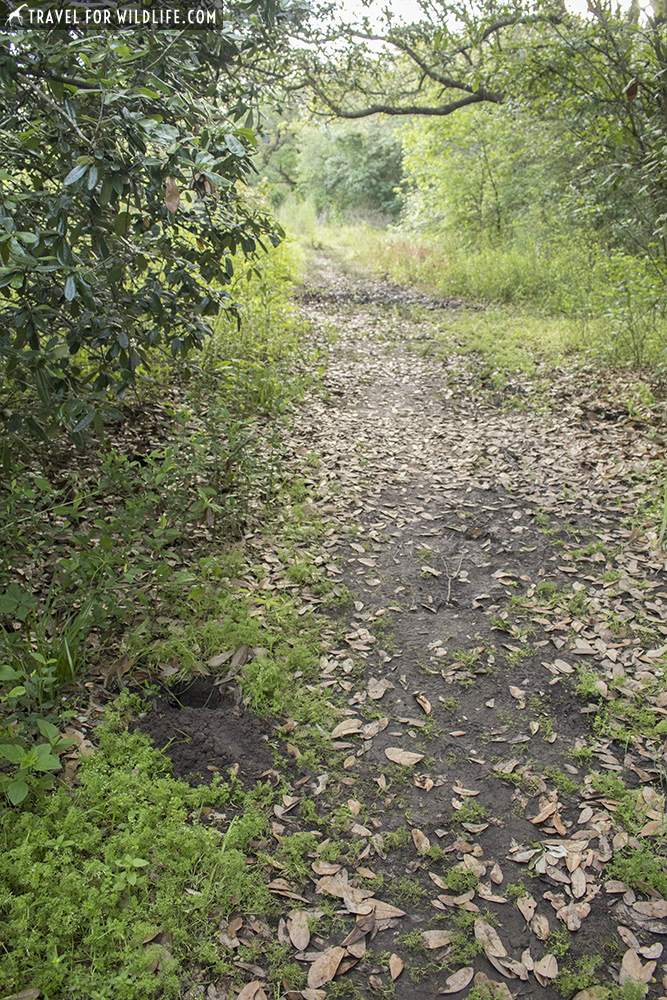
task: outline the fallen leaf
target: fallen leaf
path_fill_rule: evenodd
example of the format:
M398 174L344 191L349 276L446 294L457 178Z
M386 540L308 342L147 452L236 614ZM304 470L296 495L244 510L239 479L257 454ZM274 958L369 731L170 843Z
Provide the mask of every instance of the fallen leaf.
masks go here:
M371 677L368 683L367 688L368 697L374 700L379 700L383 697L387 690L391 690L395 687L391 682L384 678L378 679Z
M532 824L540 824L555 813L558 806L558 802L549 802L544 806L536 816L531 819Z
M312 964L309 969L307 982L309 987L316 989L331 981L335 976L345 952L344 948L339 946L326 949Z
M400 975L404 968L404 962L396 953L392 953L389 960L389 969L392 980L396 980Z
M427 716L432 713L432 706L429 700L423 693L419 692L414 692L413 696L416 700Z
M662 956L663 946L660 942L656 942L654 945L647 947L639 948L638 951L641 956L647 959L657 959Z
M622 987L627 981L648 984L650 981L656 966L656 961L647 962L645 966L641 961L637 952L633 949L628 949L624 954L621 966L619 981Z
M445 982L445 986L440 988L438 991L439 994L450 994L459 992L468 986L472 980L474 975L474 969L471 967L465 967L450 975Z
M426 837L422 831L416 828L413 828L412 833L412 839L418 854L423 855L427 854L431 846L430 840Z
M536 914L530 922L531 928L537 937L542 941L546 940L550 932L550 928L548 918L542 914Z
M405 916L405 911L383 901L374 899L368 901L372 906L377 921L397 918Z
M422 760L425 755L403 750L400 748L389 747L384 750L385 756L390 760L396 763L406 766L412 766Z
M441 948L451 943L457 932L453 930L431 930L422 932L422 936L428 949L433 950Z
M489 924L481 918L477 918L474 923L475 938L482 944L487 955L493 955L496 957L503 957L508 954L496 930Z
M331 733L331 738L334 739L346 735L351 735L359 732L362 726L362 721L358 718L349 718L342 721Z
M509 687L509 691L512 697L519 702L519 708L525 707L525 691L515 686L511 685Z
M479 988L483 995L487 995L494 1000L513 1000L513 996L506 983L492 980L483 972L477 972L474 977L474 985Z
M532 895L518 897L516 904L521 913L527 922L531 921L535 913L537 905L536 901Z
M267 1000L263 985L258 981L253 981L245 986L238 995L237 1000Z
M667 917L667 901L661 899L652 901L641 901L633 903L633 909L643 915L655 918L662 918Z
M287 923L288 932L291 942L298 951L305 951L309 945L310 939L310 932L308 924L308 916L306 911L302 910L293 910L288 914Z
M517 759L512 759L494 766L493 769L496 773L505 774L509 774L519 765L520 761Z
M555 978L558 974L558 964L556 958L553 954L548 954L535 963L533 971L536 976L542 985L546 985L546 981Z

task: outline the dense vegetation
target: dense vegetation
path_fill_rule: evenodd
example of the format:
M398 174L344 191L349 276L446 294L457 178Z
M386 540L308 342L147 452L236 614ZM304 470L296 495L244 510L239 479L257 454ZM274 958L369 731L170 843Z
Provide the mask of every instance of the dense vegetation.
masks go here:
M616 9L609 3L590 4L585 15L548 3L514 4L500 12L495 4L424 4L421 21L407 25L389 16L343 26L332 23L301 29L300 36L337 37L337 47L304 48L294 74L320 116L340 118L330 133L351 185L342 191L326 168L313 172L309 131L292 127L292 137L273 155L274 170L291 155L292 191L311 198L314 208L358 218L359 203L349 204L352 190L366 190L368 207L393 224L386 239L370 238L380 267L403 279L422 280L443 291L481 299L526 304L569 318L580 330L580 342L607 361L650 366L660 374L664 365L667 196L662 165L667 137L664 125L666 23L660 12ZM383 170L388 137L402 146L402 177ZM396 225L400 204L377 192L379 183L391 183L405 205ZM359 155L359 135L371 152ZM383 131L367 122L385 121Z

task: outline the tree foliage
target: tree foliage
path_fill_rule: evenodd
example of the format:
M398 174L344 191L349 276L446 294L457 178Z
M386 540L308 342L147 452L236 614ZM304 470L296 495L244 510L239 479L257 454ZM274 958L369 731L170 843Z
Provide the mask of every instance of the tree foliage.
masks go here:
M92 423L100 431L111 391L121 394L156 348L179 358L202 343L220 309L235 308L225 288L233 278L235 254L251 255L265 238L278 242L275 226L267 216L252 209L242 195L258 140L255 95L242 66L258 49L274 42L265 4L240 4L216 30L45 30L24 29L0 34L0 79L3 95L0 117L0 354L5 370L0 386L0 420L12 436L28 429L43 436L55 425L65 425L78 436Z

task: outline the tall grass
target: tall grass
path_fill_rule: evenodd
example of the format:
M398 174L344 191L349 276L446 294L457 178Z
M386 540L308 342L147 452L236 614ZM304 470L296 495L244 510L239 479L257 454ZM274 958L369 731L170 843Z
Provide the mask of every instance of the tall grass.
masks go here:
M557 318L570 329L566 338L603 364L651 370L660 376L667 370L667 298L659 276L643 261L624 252L607 250L594 240L579 234L520 233L502 243L496 239L481 239L472 244L454 233L422 234L399 228L385 232L366 225L352 227L348 225L315 232L320 244L338 247L355 263L398 282L417 285L441 297L456 297L472 303L509 305L539 316Z

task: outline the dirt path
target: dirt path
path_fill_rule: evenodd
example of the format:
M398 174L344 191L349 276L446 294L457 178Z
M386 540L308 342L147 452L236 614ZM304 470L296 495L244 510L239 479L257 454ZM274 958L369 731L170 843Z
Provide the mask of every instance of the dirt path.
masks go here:
M527 410L503 410L456 354L443 363L422 356L413 348L433 336L434 322L450 323L456 341L456 308L380 282L345 276L323 255L300 298L312 324L331 326L337 336L324 382L329 398L311 398L296 422L297 453L319 452L316 498L326 515L359 523L361 532L339 548L341 574L355 601L343 651L331 650L329 677L348 694L352 733L361 707L375 702L377 736L342 735L333 746L348 751L349 799L364 803L364 828L372 830L367 864L389 884L407 878L422 890L392 900L407 911L395 932L404 961L425 968L417 987L404 975L395 982L398 996L437 994L453 969L451 947L408 952L399 943L407 931L453 927L450 916L472 913L486 955L461 949L460 962L508 986L513 995L557 996L549 982L557 966L574 973L578 960L600 959L595 972L601 981L653 978L650 995L663 995L662 937L667 931L667 903L638 871L634 890L609 871L616 858L663 855L663 736L647 729L625 706L653 708L652 726L665 714L665 558L626 524L635 509L636 478L658 449L645 422L630 419L610 393L600 402L594 385L554 372L549 410L534 409L526 386ZM627 806L613 776L644 792L634 809L638 828L632 837L618 815ZM348 685L341 663L350 656L363 663L366 685ZM587 983L583 976L560 988L568 996ZM624 744L612 738L614 715L620 715ZM407 850L391 851L405 829L411 833ZM489 930L487 913L494 916L500 941ZM606 720L594 733L591 718Z
M663 777L667 728L665 555L631 523L649 464L660 455L660 435L648 421L627 415L620 382L597 386L593 375L539 371L543 392L517 375L508 392L526 406L508 409L506 395L485 386L484 360L459 351L458 304L435 301L421 293L344 272L331 255L318 255L299 303L315 330L335 333L321 392L311 394L295 415L290 444L294 475L304 477L309 509L330 524L317 560L338 593L352 593L344 614L344 639L330 631L319 680L332 694L330 767L295 778L273 825L274 837L314 829L320 842L301 882L277 879L271 884L286 909L276 934L309 969L309 987L286 997L384 996L565 997L638 997L665 993L667 914ZM234 722L235 753L251 757L258 735ZM450 346L444 361L424 353L439 338ZM326 918L310 939L303 922L323 911Z

